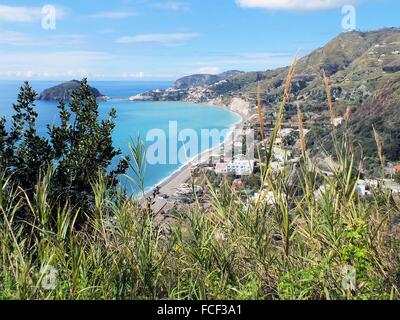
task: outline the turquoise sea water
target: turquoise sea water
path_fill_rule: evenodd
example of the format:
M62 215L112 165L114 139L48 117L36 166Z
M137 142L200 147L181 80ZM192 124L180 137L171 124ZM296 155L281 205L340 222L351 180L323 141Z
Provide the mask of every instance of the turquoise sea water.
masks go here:
M124 154L129 154L129 142L139 134L144 141L150 130L159 129L166 133L166 145L170 144L169 127L170 121L177 121L178 132L184 129L194 129L199 136L202 129L212 129L223 130L231 127L240 120L238 116L224 109L210 106L177 102L139 102L111 100L106 102L99 102L100 108L100 117L106 117L111 108L115 108L117 112L116 126L113 136L114 146L120 148ZM94 81L89 84L95 87L103 94L112 98L126 98L136 94L154 89L163 89L168 87L172 84L168 82L130 82L108 81ZM8 120L13 115L12 104L16 100L21 81L0 81L0 116L4 116ZM145 181L147 190L159 183L181 167L184 163L161 164L147 165ZM57 102L50 102L36 101L36 108L39 115L37 125L39 133L43 135L47 134L46 124L58 123L58 115ZM45 89L60 83L60 81L32 81L31 84L38 93ZM213 145L198 145L199 152L214 146L218 143L214 141ZM183 141L176 141L179 150L181 148ZM146 146L151 145L152 141L147 141Z

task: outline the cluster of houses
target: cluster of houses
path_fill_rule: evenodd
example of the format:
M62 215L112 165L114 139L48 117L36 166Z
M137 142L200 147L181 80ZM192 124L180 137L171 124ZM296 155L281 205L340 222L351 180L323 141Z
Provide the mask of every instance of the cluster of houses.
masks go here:
M236 155L229 159L219 154L212 156L210 162L214 163L212 167L207 169L213 169L216 174L233 174L237 176L249 176L255 173L259 160L255 158L255 155L244 155L242 154ZM272 150L273 152L273 160L271 164L274 171L282 170L285 164L299 161L300 157L299 144L291 146L286 146L284 143L285 138L299 130L295 128L283 127L279 132ZM264 136L264 141L256 140L257 148L265 151L265 146L268 146L272 133L273 129L266 129ZM242 147L242 142L240 139L234 142L236 150L237 149ZM257 150L254 147L253 150Z
M211 156L208 163L202 163L193 166L192 171L200 167L214 172L218 175L224 175L228 174L236 176L233 182L234 189L245 189L244 177L253 175L259 170L259 166L263 163L264 159L258 159L257 152L253 155L235 155L230 158L223 156L223 149L215 151ZM298 125L292 121L282 122L282 126L279 131L272 149L272 160L270 164L272 172L277 173L283 171L286 165L297 163L301 160L301 148ZM360 179L357 184L357 193L361 196L367 196L371 194L374 189L382 189L389 190L394 194L400 194L400 185L391 179L377 180ZM273 133L273 125L266 124L263 133L260 133L260 128L258 125L258 115L251 117L247 120L248 125L252 123L258 133L254 140L255 150L260 150L265 155L268 150ZM272 205L276 202L277 195L269 191L268 187L264 185L264 190L254 194L248 201L262 201ZM184 196L193 192L192 187L186 186L177 191L177 196ZM316 199L321 198L326 190L327 186L323 185L314 194ZM332 124L336 127L341 126L344 121L343 117L339 117L334 119ZM236 150L241 148L242 139L240 138L233 141ZM321 172L327 177L331 177L335 174L329 170ZM400 172L400 166L392 166L392 173ZM194 192L201 194L204 190L200 188ZM310 131L306 129L303 129L305 135ZM254 121L250 120L254 117Z
M248 176L254 173L254 169L256 161L254 159L252 160L242 159L244 160L234 160L227 162L217 163L215 167L215 173L220 174L234 174L237 176Z
M220 155L220 152L210 157L210 165L205 169L209 170L213 170L217 175L232 174L238 177L237 184L240 185L240 177L253 175L257 170L260 164L257 155L257 149L261 151L265 154L265 148L268 148L273 131L273 122L271 125L265 127L263 135L257 134L254 140L254 148L250 148L254 154L249 154L245 155L241 154L233 156L231 159ZM284 169L285 164L299 162L301 153L300 146L298 139L291 145L285 145L285 138L299 131L298 127L290 123L283 123L282 127L278 133L272 151L272 158L271 167L274 172L278 172ZM241 148L243 142L240 136L234 142L234 148L237 150ZM255 120L253 123L257 123L257 117L252 116L248 121L248 124L252 122L251 119ZM309 130L304 130L306 134Z

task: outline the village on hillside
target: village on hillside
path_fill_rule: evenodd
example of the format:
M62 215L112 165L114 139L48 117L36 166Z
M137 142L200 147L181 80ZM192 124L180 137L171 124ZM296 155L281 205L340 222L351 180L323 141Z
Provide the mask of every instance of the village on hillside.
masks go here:
M228 152L224 148L228 143L210 151L206 160L197 161L189 165L190 175L185 177L182 173L182 184L165 194L158 187L153 193L156 199L153 208L155 215L160 214L167 220L170 216L169 212L179 210L183 206L188 206L200 202L206 207L210 205L207 198L210 184L218 190L224 183L228 183L233 189L242 194L245 201L257 201L261 200L271 205L275 203L275 195L269 190L268 185L262 186L261 175L268 153L277 118L277 112L262 112L263 116L261 123L259 110L262 110L255 100L248 115L240 114L244 119L229 142L232 146ZM270 168L274 176L278 177L286 169L290 174L294 178L303 160L298 119L297 114L283 119L272 149ZM395 178L400 172L400 164L387 163L384 169L385 179L360 174L356 190L360 197L369 197L375 189L388 190L397 197L400 193L400 184ZM335 176L335 161L327 154L324 159L308 157L308 167L329 178ZM331 121L320 115L307 114L308 121L303 123L303 133L306 137L312 126L316 124L339 128L345 125L345 120L343 116L337 117ZM254 135L253 146L246 145L245 137L249 129ZM319 199L328 186L322 184L314 193L315 199ZM253 154L246 154L250 149ZM243 150L239 154L237 150Z

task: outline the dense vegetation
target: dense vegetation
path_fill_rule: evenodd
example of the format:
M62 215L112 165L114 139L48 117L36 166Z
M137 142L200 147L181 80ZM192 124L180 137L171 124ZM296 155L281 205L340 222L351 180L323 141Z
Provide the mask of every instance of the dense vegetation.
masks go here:
M39 99L42 100L56 100L54 101L63 100L70 100L73 92L79 89L81 85L80 81L74 80L69 81L45 90L40 94ZM88 86L91 95L97 98L103 96L98 89Z
M309 168L304 135L300 132L304 164L295 172L290 168L277 175L272 173L268 156L262 167L260 193L272 195L272 201L262 196L257 200L247 201L227 182L218 188L211 184L208 196L211 206L206 209L198 202L187 211L180 211L175 224L158 225L149 208L114 190L112 180L104 177L106 161L92 167L91 162L99 159L98 154L89 151L102 140L97 138L99 129L107 138L112 126L108 123L98 124L95 115L95 102L84 89L75 98L71 110L79 115L84 110L91 115L80 122L94 129L87 131L84 127L74 126L74 131L88 138L72 140L69 121L73 122L61 105L62 125L56 130L52 129L52 143L38 138L33 140L55 159L60 159L42 175L41 161L31 158L24 140L17 145L26 168L32 161L37 171L29 193L22 187L25 182L9 164L0 176L0 298L5 299L240 299L399 299L400 239L398 229L400 211L398 200L388 193L377 191L369 198L360 198L356 191L360 167L347 135L338 140L335 130L331 130L337 162L333 168L334 178L325 177L317 167ZM91 205L82 207L66 198L64 203L53 194L52 180L67 179L78 185L84 183L86 192L92 194ZM137 175L131 178L143 186L142 172L145 150L138 144L132 151L132 165ZM270 146L271 150L282 120L294 71L294 65L289 73ZM15 107L18 115L21 110L32 117L31 104L22 104L30 91L26 84ZM76 228L77 214L85 214L87 221ZM11 136L6 134L1 143L3 156ZM21 208L33 218L26 220L17 215ZM302 114L298 108L299 125L302 130ZM300 192L292 192L294 180ZM82 166L82 171L73 166L74 162ZM85 181L81 180L80 174L85 174ZM56 139L65 135L67 139ZM290 179L294 173L298 178Z
M92 94L85 78L80 85L79 89L73 92L68 107L61 101L59 105L60 125L48 126L48 138L42 137L37 134L36 125L37 114L34 108L37 95L27 82L22 86L19 94L17 103L13 105L15 113L12 119L10 130L7 130L5 118L0 121L0 170L10 183L23 190L27 197L27 201L22 201L22 206L15 213L17 217L31 220L31 214L29 209L30 201L35 193L38 182L48 173L49 182L48 198L55 204L61 207L68 203L73 208L77 207L88 208L93 201L92 183L101 175L112 189L117 185L117 175L125 173L127 166L127 159L122 159L115 170L108 170L112 160L122 152L113 148L111 135L114 128L115 110L110 110L109 119L100 121L96 99ZM80 222L86 213L81 211L78 218ZM16 199L15 205L22 200Z

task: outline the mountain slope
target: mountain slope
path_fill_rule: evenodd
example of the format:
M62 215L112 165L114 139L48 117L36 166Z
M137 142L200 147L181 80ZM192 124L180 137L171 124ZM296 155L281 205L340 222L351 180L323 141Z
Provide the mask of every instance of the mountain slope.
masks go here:
M228 71L217 75L207 74L197 74L188 76L178 79L175 83L174 87L177 89L187 89L195 87L211 85L220 81L229 79L243 73L243 72L235 70L231 70L233 71Z
M375 157L377 152L372 129L373 124L381 135L386 158L391 161L400 161L400 29L392 28L369 32L353 32L343 33L323 47L316 50L309 55L299 60L296 75L293 79L291 101L288 105L288 116L293 115L295 111L294 102L300 102L305 116L317 115L319 119L329 121L326 104L326 95L322 75L322 69L329 75L335 104L335 111L338 116L343 115L347 107L351 108L352 114L350 124L350 130L354 143L361 147L364 155L368 157ZM256 73L246 73L214 87L215 96L223 94L230 96L241 96L255 104L255 95L257 84L261 87L264 103L268 108L274 108L280 100L283 93L285 79L289 68L281 68L275 70ZM329 147L330 136L329 131L320 130L320 122L310 132L316 141L311 141L318 153L322 148L331 151Z
M329 77L330 75L335 98L339 100L343 98L350 98L353 105L357 106L388 80L388 73L400 72L400 55L394 52L400 50L400 29L385 29L371 32L353 32L343 33L323 47L316 50L299 60L295 77L293 83L293 98L303 100L311 108L315 107L314 102L320 103L325 96L321 73L324 69ZM260 85L265 101L270 104L276 102L283 93L284 82L288 71L288 67L264 72L248 73L236 77L224 83L216 85L212 90L217 94L242 95L248 99L254 100L256 85Z
M287 107L286 117L292 117L296 111L295 104L299 102L306 119L318 117L319 121L318 125L329 122L329 118L326 105L326 94L322 74L324 70L329 77L337 116L343 115L346 109L350 106L352 114L350 129L355 139L371 157L377 152L371 140L372 124L382 133L384 146L389 160L395 161L399 160L397 141L400 125L400 112L399 108L400 94L399 88L400 74L400 28L389 28L375 31L365 32L354 31L343 33L322 47L317 49L298 61L296 74L293 79L291 97ZM209 84L204 84L200 87L196 86L179 86L163 91L152 92L136 97L140 99L145 98L151 100L182 100L194 102L209 102L228 106L234 98L242 98L255 108L256 102L256 89L259 84L261 89L263 105L270 110L276 108L283 94L285 81L290 67L284 67L273 70L236 74L231 77ZM329 141L329 135L318 128L313 128L318 134L310 133L317 141L312 142L313 147Z

